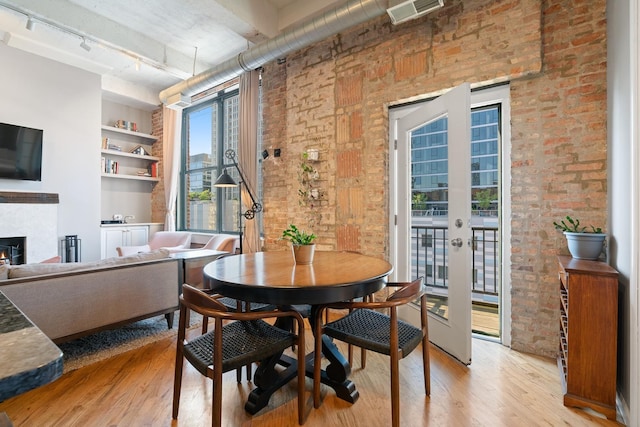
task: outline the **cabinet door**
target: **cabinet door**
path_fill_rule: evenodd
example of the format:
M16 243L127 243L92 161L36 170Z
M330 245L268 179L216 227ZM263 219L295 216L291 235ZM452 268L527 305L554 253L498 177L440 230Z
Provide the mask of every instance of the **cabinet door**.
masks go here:
M102 230L102 252L101 257L102 259L107 258L114 257L118 256L116 248L124 245L124 238L125 234L123 228L107 228Z
M131 246L135 246L146 245L148 242L148 227L144 226L145 227L127 227L127 231L129 243L127 245Z

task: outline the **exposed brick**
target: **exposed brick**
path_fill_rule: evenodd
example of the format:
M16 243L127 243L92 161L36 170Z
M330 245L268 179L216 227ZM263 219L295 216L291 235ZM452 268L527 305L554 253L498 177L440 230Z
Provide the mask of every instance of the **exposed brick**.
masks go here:
M606 226L606 0L583 2L564 0L463 0L450 0L441 11L393 27L385 15L287 56L287 64L266 63L263 78L264 147L283 149L283 157L263 162L266 249L285 249L277 239L288 222L304 223L311 216L320 216L315 229L320 248L354 250L381 257L389 257L388 105L436 94L466 81L482 86L509 79L511 100L511 189L511 253L507 255L513 272L504 282L510 284L512 348L552 357L557 352L558 312L555 254L567 252L563 236L553 229L552 222L570 213L585 222ZM322 155L318 166L323 197L310 209L299 204L297 174L301 152L308 147L318 148Z

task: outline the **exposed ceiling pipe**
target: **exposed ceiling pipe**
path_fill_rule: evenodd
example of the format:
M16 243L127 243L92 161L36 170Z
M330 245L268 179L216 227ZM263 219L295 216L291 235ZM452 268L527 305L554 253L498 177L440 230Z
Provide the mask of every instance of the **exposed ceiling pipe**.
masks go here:
M238 76L243 72L253 70L273 60L285 57L289 54L340 32L386 13L387 0L352 0L345 4L327 12L318 17L286 31L272 39L254 46L236 57L226 61L213 68L185 80L160 92L159 97L161 101L169 107L174 106L184 107L190 104L190 97L205 90L230 80Z

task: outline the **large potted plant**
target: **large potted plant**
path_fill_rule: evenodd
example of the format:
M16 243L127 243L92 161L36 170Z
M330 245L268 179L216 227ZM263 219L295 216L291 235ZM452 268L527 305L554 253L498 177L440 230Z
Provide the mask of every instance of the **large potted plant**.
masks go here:
M311 264L313 261L313 257L315 250L315 245L313 242L316 237L314 233L308 233L303 230L301 230L293 224L290 224L288 228L283 231L281 238L290 242L291 244L292 251L296 264Z
M575 219L569 216L559 222L553 222L556 229L563 231L566 238L569 251L574 259L597 260L602 252L604 243L606 236L599 227L589 226L581 226L579 220Z

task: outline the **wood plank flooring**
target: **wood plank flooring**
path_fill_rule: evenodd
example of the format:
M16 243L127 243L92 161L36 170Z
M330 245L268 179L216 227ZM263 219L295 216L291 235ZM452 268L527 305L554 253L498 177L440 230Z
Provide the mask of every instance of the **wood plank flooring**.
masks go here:
M555 361L515 352L496 343L473 339L473 364L467 367L456 362L435 347L431 348L432 391L430 399L424 395L420 348L400 362L401 425L409 426L613 426L618 424L583 410L563 407L560 382ZM16 427L29 426L208 426L211 421L211 382L189 367L185 369L179 419L172 422L171 414L175 345L174 338L166 338L146 346L65 374L56 382L0 403L0 412L6 411ZM307 426L390 426L389 372L388 357L368 352L366 369L360 368L357 350L352 377L360 393L360 398L353 406L337 398L332 390L323 389L323 405L317 410L312 409L311 394L311 380L307 380ZM253 417L244 412L243 405L253 385L245 380L239 385L235 380L235 371L224 375L223 406L223 426L265 426L284 427L297 425L295 393L295 380L273 396L269 406Z

